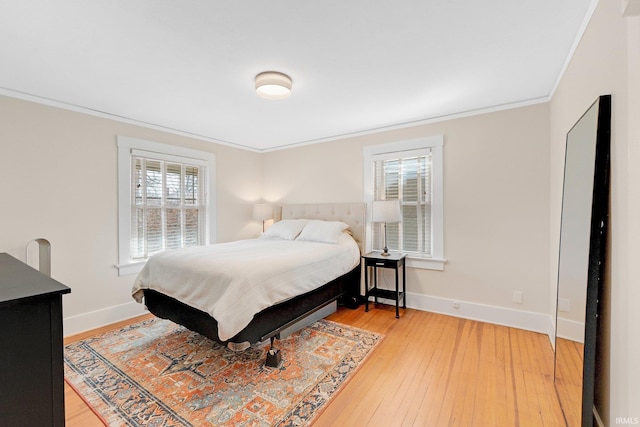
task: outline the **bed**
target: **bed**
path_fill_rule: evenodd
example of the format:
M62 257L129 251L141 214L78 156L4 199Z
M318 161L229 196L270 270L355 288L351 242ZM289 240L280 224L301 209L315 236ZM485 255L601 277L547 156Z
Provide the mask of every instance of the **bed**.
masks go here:
M272 227L272 232L282 226L274 236L268 231L258 239L212 245L212 254L202 254L210 249L196 248L186 250L186 261L175 261L173 253L153 255L136 279L132 292L135 299L144 303L150 312L159 317L171 320L237 351L245 349L251 344L280 337L283 332L296 329L325 311L326 307L338 301L352 308L357 307L360 293L360 258L364 245L365 204L361 203L340 203L336 204L303 204L283 205L276 214L277 221ZM213 282L210 277L205 280L200 267L208 263L228 266L215 281L230 289L237 289L226 301L210 306L201 301L206 298L204 281ZM255 304L241 286L252 287L255 281L237 272L243 263L251 267L249 276L261 275L266 278L263 282L276 291L275 301L263 301L263 294L258 295L259 302ZM181 285L179 295L167 290L162 281L170 278L175 270L185 268L186 282L195 282L195 291ZM318 243L318 229L323 232L328 223L343 223L346 227L333 245ZM294 223L303 224L297 239L283 238L292 228ZM287 269L298 275L292 279L288 273L270 268L280 264L288 264ZM228 258L217 249L237 253L240 259ZM281 283L293 282L299 288L295 293ZM315 263L316 258L326 257L331 260L328 264ZM316 247L323 247L329 254L317 255ZM241 318L230 326L228 315ZM253 264L265 269L263 274L253 269ZM179 273L171 280L181 280ZM255 310L245 315L244 309ZM192 293L191 299L184 295Z

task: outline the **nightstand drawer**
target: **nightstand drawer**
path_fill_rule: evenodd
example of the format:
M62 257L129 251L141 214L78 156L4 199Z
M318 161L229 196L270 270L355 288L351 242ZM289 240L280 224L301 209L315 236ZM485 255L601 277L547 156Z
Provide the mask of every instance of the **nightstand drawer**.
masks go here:
M397 260L382 260L372 259L370 260L366 260L366 266L369 267L373 266L377 267L388 268L395 268L397 265Z

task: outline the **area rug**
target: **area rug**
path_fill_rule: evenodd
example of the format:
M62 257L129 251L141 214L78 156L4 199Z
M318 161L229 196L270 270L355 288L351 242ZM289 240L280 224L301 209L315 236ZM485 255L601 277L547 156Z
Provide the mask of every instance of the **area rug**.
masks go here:
M109 426L288 426L309 425L363 362L381 339L380 335L322 319L282 340L276 340L276 346L282 353L282 363L276 368L265 367L265 361L269 343L255 345L243 352L234 352L198 334L166 320L154 318L68 345L64 349L65 379Z

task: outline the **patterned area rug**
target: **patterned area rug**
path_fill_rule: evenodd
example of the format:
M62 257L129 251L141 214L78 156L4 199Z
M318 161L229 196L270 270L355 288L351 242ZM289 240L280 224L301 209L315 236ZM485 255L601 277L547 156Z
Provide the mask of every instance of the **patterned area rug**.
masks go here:
M275 343L284 356L279 368L269 368L264 365L269 343L255 345L243 352L236 353L200 335L168 321L155 318L65 346L65 379L110 426L281 426L308 425L354 372L380 340L381 335L324 320L319 321Z

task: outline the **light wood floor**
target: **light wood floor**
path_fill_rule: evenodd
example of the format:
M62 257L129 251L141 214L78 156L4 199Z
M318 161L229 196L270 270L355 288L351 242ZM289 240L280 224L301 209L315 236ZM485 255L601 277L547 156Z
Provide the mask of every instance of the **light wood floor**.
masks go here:
M557 363L557 374L556 385L563 409L565 417L569 426L579 426L582 416L581 410L582 410L583 362L584 344L560 338L556 339Z
M315 421L314 426L413 426L417 427L460 426L468 427L509 426L566 426L553 383L553 351L546 335L409 309L402 311L400 320L394 317L395 308L380 305L366 313L362 307L358 310L340 309L328 319L384 334L385 338L353 377ZM66 384L66 426L90 427L103 425L70 387ZM84 334L65 341L83 338L91 334ZM99 333L111 328L102 328Z

